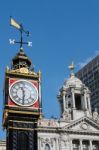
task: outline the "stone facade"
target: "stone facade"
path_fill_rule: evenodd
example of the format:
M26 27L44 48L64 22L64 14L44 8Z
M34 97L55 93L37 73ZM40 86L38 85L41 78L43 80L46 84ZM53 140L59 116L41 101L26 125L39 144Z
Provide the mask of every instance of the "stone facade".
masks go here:
M70 78L66 81L60 90L58 96L57 95L60 104L61 110L61 114L60 119L57 120L53 119L47 120L49 119L43 119L39 120L38 125L38 150L99 150L99 117L96 109L93 114L92 114L90 102L90 92L88 88L77 78L76 78L74 74L71 74Z

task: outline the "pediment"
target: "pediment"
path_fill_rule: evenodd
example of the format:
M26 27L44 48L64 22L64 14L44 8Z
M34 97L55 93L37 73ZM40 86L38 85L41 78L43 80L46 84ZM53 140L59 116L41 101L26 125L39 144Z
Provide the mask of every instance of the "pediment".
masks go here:
M80 119L73 122L64 127L64 130L67 131L73 131L76 132L74 131L81 132L88 132L95 133L99 133L99 124L98 124L93 120L89 118L85 117L81 118Z

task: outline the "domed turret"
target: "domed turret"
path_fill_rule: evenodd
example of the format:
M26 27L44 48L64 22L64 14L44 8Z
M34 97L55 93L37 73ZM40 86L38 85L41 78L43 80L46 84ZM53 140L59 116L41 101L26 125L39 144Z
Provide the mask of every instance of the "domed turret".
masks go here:
M84 85L81 80L76 77L74 76L76 75L71 75L70 78L65 81L64 84L65 87L72 87L72 86L80 88Z
M67 117L67 120L72 120L82 117L84 115L89 115L91 114L90 97L90 93L89 89L84 85L86 84L83 84L81 80L76 77L73 72L74 67L73 63L72 65L68 67L71 69L71 73L69 79L66 80L63 85L59 92L58 98L60 103L61 109L61 117L65 118L66 119Z

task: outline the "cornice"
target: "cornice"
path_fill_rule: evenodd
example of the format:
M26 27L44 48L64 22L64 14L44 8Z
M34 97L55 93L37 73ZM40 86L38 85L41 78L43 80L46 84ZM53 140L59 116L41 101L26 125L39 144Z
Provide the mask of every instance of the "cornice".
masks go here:
M13 70L6 70L6 73L5 71L6 75L10 76L9 75L17 76L15 75L19 76L23 76L22 77L24 76L25 77L30 77L39 78L39 73L36 73L32 71L27 70L27 72L23 71L24 72L21 71L22 67L21 69Z
M40 132L47 133L58 133L56 134L63 133L63 134L66 133L73 134L78 135L76 134L81 135L87 135L96 136L94 135L98 136L97 135L99 136L99 132L95 131L97 132L91 131L86 131L82 130L84 131L79 130L79 131L70 130L66 130L59 128L51 128L45 127L47 128L43 127L45 128L39 128L39 127L36 129Z

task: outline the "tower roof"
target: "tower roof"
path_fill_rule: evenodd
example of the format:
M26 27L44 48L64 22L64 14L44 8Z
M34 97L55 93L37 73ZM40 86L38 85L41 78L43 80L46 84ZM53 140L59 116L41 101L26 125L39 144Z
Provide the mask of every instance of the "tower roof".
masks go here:
M75 87L80 88L84 85L80 79L75 76L74 72L75 66L73 61L72 64L69 66L68 67L70 70L70 75L69 79L67 79L64 83L64 87L68 88L69 87Z
M73 86L78 87L82 87L83 84L81 80L79 79L78 79L74 74L70 76L69 79L67 79L64 83L65 88L66 87Z
M20 48L20 50L12 60L12 69L18 69L24 67L29 69L31 65L31 62L27 55L25 53L23 49L24 48Z

